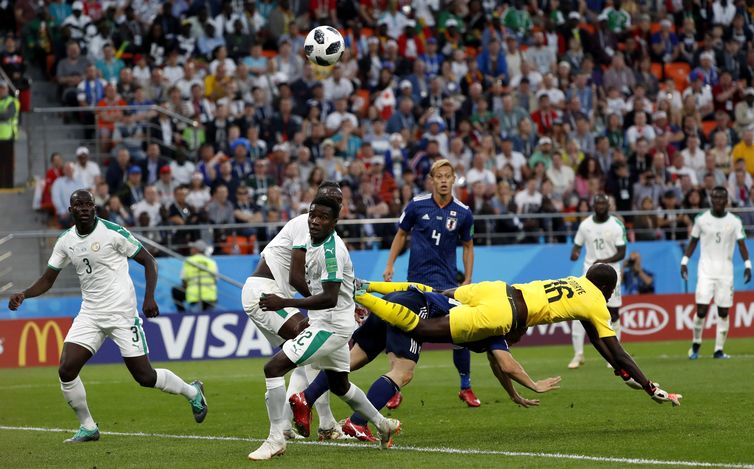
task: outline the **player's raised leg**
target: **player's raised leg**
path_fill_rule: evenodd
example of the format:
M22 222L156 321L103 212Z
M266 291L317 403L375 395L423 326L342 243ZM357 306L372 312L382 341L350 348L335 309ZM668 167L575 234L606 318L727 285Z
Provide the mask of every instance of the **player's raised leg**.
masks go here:
M478 407L482 404L471 388L471 360L470 351L464 347L454 347L453 352L453 362L459 374L460 382L460 389L458 397L470 407Z
M79 429L74 436L64 441L68 443L76 443L99 440L100 434L97 426L92 417L88 407L85 387L79 376L80 371L84 365L93 355L91 351L80 345L65 341L60 359L59 374L60 386L65 400L74 411L80 423Z

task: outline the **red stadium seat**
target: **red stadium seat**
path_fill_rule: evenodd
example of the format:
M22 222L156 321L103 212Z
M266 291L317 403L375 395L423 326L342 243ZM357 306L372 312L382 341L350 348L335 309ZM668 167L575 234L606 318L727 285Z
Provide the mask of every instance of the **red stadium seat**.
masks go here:
M681 62L674 62L665 65L665 69L666 77L674 80L677 89L680 91L686 88L688 84L688 79L691 69L689 64Z
M658 80L662 80L664 71L663 70L663 64L659 63L653 63L655 62L651 63L651 72Z
M702 121L701 125L703 133L704 133L705 137L709 138L711 131L717 126L717 122L716 121L712 121L706 120L707 121Z

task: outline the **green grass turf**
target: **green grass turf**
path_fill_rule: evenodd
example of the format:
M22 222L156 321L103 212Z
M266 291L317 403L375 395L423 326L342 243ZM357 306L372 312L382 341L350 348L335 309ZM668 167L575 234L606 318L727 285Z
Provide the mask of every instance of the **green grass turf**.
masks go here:
M405 389L403 406L390 414L404 423L394 450L380 451L362 442L343 447L289 443L286 455L264 464L277 467L374 467L381 463L396 467L487 467L504 464L508 467L624 467L626 462L573 460L520 455L484 454L455 454L402 450L400 446L584 455L609 458L641 458L675 461L754 464L754 448L750 434L754 420L752 373L754 366L754 339L730 340L726 351L735 357L728 361L711 360L711 340L703 344L704 357L693 363L686 358L687 343L628 344L628 348L647 375L667 389L685 395L681 408L655 404L643 391L630 390L588 349L586 366L577 370L565 369L571 355L570 347L519 347L513 352L535 379L561 374L562 389L543 395L539 408L521 409L511 403L490 372L484 355L473 355L472 384L483 405L477 409L469 409L457 399L458 381L449 350L423 353L414 381ZM162 363L188 381L200 377L205 383L210 410L204 424L195 424L185 399L136 386L123 365L92 365L84 368L83 377L91 410L102 432L142 432L152 434L198 435L261 439L267 436L268 424L264 403L263 359ZM183 440L154 436L127 436L105 435L96 443L65 445L61 442L72 433L25 431L0 429L1 467L233 467L260 464L247 461L245 455L259 445L256 441ZM60 394L55 367L0 371L0 425L76 429L77 421ZM387 370L386 360L381 356L370 366L353 374L351 379L365 390L378 375ZM334 397L333 409L338 419L347 416L346 407ZM526 397L533 397L532 391L520 390Z

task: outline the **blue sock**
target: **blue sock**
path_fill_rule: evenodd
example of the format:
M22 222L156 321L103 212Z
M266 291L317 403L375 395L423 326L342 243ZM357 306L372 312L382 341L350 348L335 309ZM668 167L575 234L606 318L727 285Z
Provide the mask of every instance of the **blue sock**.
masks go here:
M309 406L313 406L314 402L326 392L329 390L329 382L327 376L324 371L321 371L316 377L304 391L304 395Z
M386 404L400 389L393 380L388 377L383 375L378 378L371 386L367 394L367 398L377 410L382 409ZM350 418L352 423L359 425L367 425L367 419L355 412Z
M471 387L470 368L471 365L470 352L467 348L460 348L456 349L453 349L453 360L460 377L460 385L461 389L467 389Z

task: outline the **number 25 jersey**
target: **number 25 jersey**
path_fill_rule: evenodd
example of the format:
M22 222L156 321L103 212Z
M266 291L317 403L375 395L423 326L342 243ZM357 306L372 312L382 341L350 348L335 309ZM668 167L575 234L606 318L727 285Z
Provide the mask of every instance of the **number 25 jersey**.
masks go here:
M142 248L141 243L133 237L129 231L117 224L98 218L94 230L86 236L80 236L74 227L62 233L57 240L47 266L58 271L72 263L80 280L82 295L82 303L80 313L95 316L115 314L132 317L137 313L135 290L129 274L128 259L135 257Z

